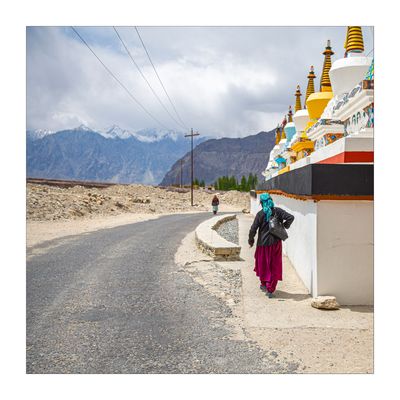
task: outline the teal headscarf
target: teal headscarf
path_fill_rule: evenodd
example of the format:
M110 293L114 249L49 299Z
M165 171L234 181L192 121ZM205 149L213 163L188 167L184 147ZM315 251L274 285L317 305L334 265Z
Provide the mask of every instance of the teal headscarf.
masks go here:
M263 210L263 211L265 214L265 220L268 222L272 214L272 209L274 206L273 200L272 200L271 196L267 193L262 193L260 196L260 200Z

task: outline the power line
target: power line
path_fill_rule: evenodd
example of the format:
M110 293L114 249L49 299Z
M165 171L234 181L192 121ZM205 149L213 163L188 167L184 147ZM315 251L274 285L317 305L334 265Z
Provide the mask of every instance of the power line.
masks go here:
M139 72L142 77L145 81L155 97L156 97L159 102L164 109L173 120L176 123L181 127L185 129L186 129L184 125L183 125L178 121L177 121L167 108L165 106L157 94L154 90L149 82L142 72L139 66L135 61L131 53L123 40L114 25L113 28L122 44L129 56L131 60Z
M199 132L193 133L193 128L191 128L191 133L184 136L186 137L190 137L191 139L191 206L193 206L193 185L194 171L194 167L193 148L193 140L194 136L199 136Z
M172 101L165 88L164 84L163 84L161 79L157 72L157 71L153 63L145 45L136 26L134 27L140 40L145 51L151 64L158 79L168 99L176 114L178 118L186 128L187 130L188 128L178 113L175 106Z
M149 112L135 97L127 88L113 73L103 62L97 55L94 51L83 38L73 26L71 26L71 28L85 45L86 45L91 52L93 54L106 70L119 84L126 92L137 105L142 108L142 110L146 112L146 114L147 114L160 125L166 129L169 130L169 128L167 127Z

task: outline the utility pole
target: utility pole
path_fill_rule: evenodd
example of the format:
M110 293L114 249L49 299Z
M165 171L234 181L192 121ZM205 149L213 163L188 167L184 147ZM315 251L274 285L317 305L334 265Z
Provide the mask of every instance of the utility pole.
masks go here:
M183 158L181 158L181 188L182 186L182 176L183 162Z
M193 128L191 128L191 133L187 135L184 136L187 137L191 137L191 206L193 206L193 177L194 179L193 172L194 167L193 154L193 138L194 136L198 136L199 134L198 132L194 133L193 132Z

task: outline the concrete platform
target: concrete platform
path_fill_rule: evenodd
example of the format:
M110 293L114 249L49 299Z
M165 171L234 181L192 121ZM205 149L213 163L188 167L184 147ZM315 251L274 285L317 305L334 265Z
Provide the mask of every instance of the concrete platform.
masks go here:
M242 265L243 297L245 316L248 326L283 328L288 327L320 327L362 329L366 329L372 325L372 307L360 306L343 307L339 310L331 311L324 311L311 307L311 296L287 257L283 255L283 281L279 281L274 298L266 300L266 294L259 289L259 280L253 271L255 246L251 249L247 243L248 233L253 220L252 216L239 215L239 242L242 247L241 256L244 261Z
M242 300L244 325L246 330L254 340L266 350L274 351L283 359L289 359L304 364L304 372L315 372L319 373L334 372L371 373L373 369L373 306L354 306L342 307L338 310L319 310L311 306L311 296L287 257L283 255L283 281L279 282L274 297L270 299L259 288L260 283L254 272L254 257L255 247L250 248L247 242L249 230L254 217L250 215L238 215L239 227L239 243L241 247L241 256L244 261L240 263L242 279Z

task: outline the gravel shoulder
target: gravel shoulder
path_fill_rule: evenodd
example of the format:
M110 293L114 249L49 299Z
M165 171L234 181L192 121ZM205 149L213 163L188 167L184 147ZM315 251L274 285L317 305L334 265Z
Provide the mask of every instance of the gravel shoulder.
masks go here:
M239 243L238 230L239 228L237 219L233 219L219 225L216 231L219 235L228 241L238 245Z

